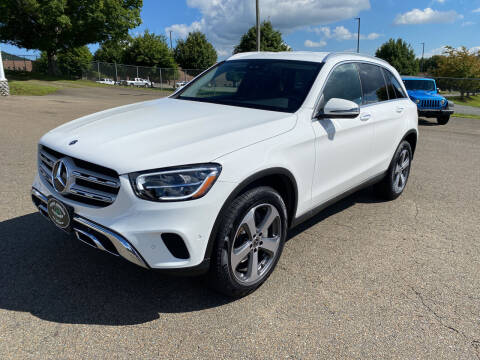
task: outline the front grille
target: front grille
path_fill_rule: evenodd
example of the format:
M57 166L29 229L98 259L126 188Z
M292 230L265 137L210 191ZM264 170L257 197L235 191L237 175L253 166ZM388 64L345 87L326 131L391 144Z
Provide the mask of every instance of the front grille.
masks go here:
M73 168L70 169L70 185L67 190L68 191L61 196L83 203L99 207L104 207L109 205L114 202L119 191L120 185L120 181L118 175L114 170L78 159L69 157L45 146L40 145L38 156L39 173L53 188L52 172L56 161L60 159L68 159Z
M421 100L420 106L423 108L430 109L438 109L442 107L440 100Z

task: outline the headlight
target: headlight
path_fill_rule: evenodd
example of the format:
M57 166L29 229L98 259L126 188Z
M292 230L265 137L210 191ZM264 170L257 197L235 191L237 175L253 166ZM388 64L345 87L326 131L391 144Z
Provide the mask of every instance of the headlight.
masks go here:
M218 164L202 164L173 168L169 168L161 170L154 170L146 172L140 172L129 174L130 181L134 191L137 196L144 199L154 201L175 201L195 199L202 197L209 191L217 179L221 171L221 166Z
M445 104L445 100L443 99L440 101L441 105L444 105Z

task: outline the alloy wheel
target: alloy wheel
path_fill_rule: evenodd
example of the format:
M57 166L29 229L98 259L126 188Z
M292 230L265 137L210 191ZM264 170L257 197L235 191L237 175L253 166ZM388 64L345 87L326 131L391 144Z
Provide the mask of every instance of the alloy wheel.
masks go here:
M282 222L278 210L272 204L260 204L250 209L241 222L235 234L230 253L230 265L235 277L240 283L249 284L255 283L265 276L272 265L275 261L280 243L282 231Z
M400 154L396 163L393 176L393 185L396 193L402 192L405 187L408 178L410 165L410 154L408 149L403 149Z

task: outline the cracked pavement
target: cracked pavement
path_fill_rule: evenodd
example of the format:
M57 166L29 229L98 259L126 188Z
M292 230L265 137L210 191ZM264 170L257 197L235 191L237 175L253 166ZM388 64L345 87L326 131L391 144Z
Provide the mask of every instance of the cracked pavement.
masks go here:
M334 205L292 231L277 268L265 285L246 298L232 301L206 289L199 279L169 277L144 270L85 246L60 232L36 213L28 194L36 167L36 142L42 134L57 125L85 114L118 105L154 98L157 93L120 89L88 88L64 88L58 94L41 97L13 97L0 99L0 161L0 359L67 359L130 358L319 359L380 359L480 359L480 120L453 118L446 127L424 120L420 120L420 137L405 193L394 202L380 202L368 188Z

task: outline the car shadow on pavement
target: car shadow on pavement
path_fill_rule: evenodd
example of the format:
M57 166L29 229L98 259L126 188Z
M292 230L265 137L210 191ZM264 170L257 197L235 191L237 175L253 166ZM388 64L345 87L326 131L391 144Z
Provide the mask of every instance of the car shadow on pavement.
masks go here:
M418 124L421 126L440 126L436 121L436 119L430 120L431 121L423 119L418 119Z
M358 191L331 205L309 219L295 227L288 232L287 241L320 222L336 214L341 212L358 203L377 203L386 201L375 195L372 185L366 188Z
M210 290L197 278L174 277L143 269L123 260L86 246L69 235L62 232L36 212L1 222L0 223L0 309L28 312L44 320L62 323L112 325L126 325L144 323L160 318L163 313L175 313L190 312L224 305L232 300Z

